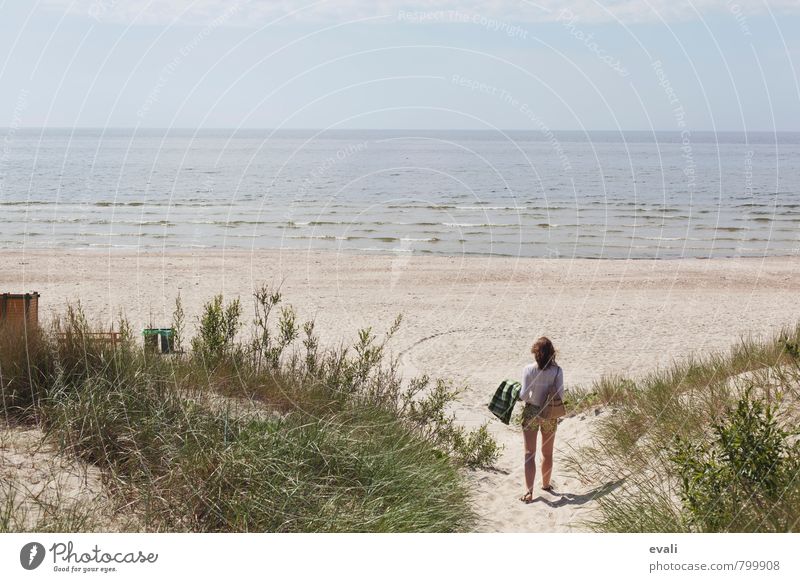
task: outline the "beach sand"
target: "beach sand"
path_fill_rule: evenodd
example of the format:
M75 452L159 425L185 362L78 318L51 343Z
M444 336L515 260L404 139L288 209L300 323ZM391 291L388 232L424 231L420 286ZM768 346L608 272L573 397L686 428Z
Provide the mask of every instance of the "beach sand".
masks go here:
M10 427L0 422L0 495L14 506L13 517L5 526L13 530L62 530L83 522L84 527L97 527L107 531L125 531L137 526L132 516L119 512L109 498L103 484L101 471L95 467L61 453L55 443L47 439L42 431L36 428Z
M597 409L563 420L557 436L553 482L558 494L539 492L539 474L534 504L523 505L522 438L519 427L501 425L485 407L502 378L520 378L522 368L531 361L530 345L540 334L550 336L558 350L567 388L590 383L606 374L640 375L694 353L725 349L744 335L767 336L800 319L796 291L800 286L800 258L630 261L417 256L368 256L330 252L272 251L195 251L159 253L7 250L0 253L0 292L39 291L41 319L63 310L67 302L79 300L92 321L109 327L121 309L137 330L147 325L169 326L176 296L180 291L190 325L213 294L242 298L246 316L251 313L251 291L262 283L281 284L285 299L296 308L301 319L314 318L323 343L352 342L359 328L370 326L377 332L384 332L397 314L404 314L403 324L390 345L393 354L399 356L405 378L424 373L449 378L466 387L454 412L459 422L474 428L489 420L491 432L505 448L494 471L470 471L482 531L576 531L596 506L591 494L606 484L579 482L568 477L559 461L570 449L589 442L593 424L610 410Z

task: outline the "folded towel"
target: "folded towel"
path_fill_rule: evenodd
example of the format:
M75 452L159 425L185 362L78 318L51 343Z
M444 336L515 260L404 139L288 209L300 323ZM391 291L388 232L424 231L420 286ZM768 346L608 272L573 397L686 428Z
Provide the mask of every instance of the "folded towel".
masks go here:
M521 383L509 380L503 380L495 392L488 406L489 410L505 424L509 424L511 417L521 389Z

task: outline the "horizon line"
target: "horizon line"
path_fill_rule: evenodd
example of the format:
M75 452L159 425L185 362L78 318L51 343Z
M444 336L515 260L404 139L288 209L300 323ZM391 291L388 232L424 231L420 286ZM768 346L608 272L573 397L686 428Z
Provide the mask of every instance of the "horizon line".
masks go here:
M596 132L615 133L635 132L640 133L681 133L685 131L692 133L767 133L771 134L792 133L800 133L800 129L658 129L571 129L549 128L545 130L536 128L412 128L386 127L356 128L344 127L340 128L302 127L283 127L279 128L263 127L243 127L221 126L203 127L181 126L170 127L164 126L149 126L145 127L129 126L26 126L0 126L0 130L95 130L166 131L269 131L273 132L286 131L314 131L318 132L333 131L418 131L422 132L439 131L500 133L513 132L530 132L534 133L559 132L588 133Z

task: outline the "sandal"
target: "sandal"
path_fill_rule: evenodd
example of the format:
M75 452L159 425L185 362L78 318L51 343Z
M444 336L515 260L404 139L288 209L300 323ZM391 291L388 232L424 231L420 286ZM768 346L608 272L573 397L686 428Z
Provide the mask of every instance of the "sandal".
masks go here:
M554 492L554 489L552 484L548 484L550 485L544 486L543 485L542 490L545 491L552 493Z
M533 500L532 494L532 490L528 490L520 499L521 502L528 504L532 502Z

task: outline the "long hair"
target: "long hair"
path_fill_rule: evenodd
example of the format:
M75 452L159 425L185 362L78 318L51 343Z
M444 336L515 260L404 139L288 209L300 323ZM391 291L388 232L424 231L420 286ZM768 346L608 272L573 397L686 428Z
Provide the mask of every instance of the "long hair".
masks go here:
M555 358L556 356L556 351L550 339L544 336L535 341L531 349L539 369L542 370L546 369L552 365L557 365Z

